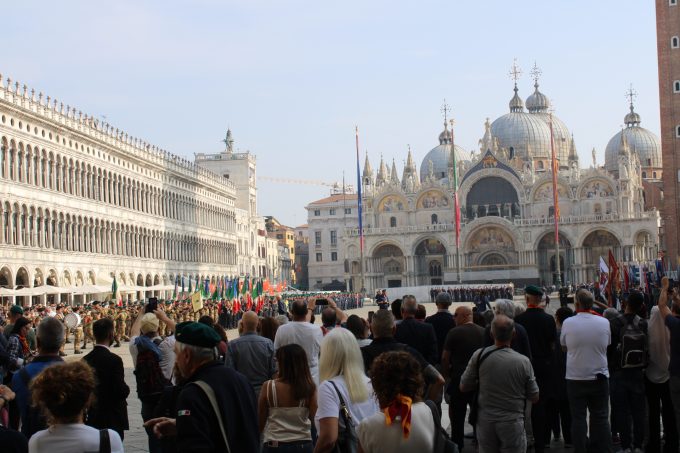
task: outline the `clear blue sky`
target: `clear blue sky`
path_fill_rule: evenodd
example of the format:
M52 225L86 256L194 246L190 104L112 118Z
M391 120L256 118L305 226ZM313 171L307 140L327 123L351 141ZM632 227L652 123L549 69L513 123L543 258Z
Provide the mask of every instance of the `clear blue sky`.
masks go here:
M659 134L658 93L654 2L637 0L395 1L374 0L331 2L309 1L121 1L12 2L3 6L1 73L95 116L105 115L111 124L179 155L192 157L194 152L219 152L227 126L232 127L237 147L257 154L259 175L306 179L341 180L343 168L348 180L355 179L354 125L359 125L362 156L367 149L375 169L381 154L401 166L410 143L418 166L442 130L440 108L444 97L455 110L457 144L469 150L477 147L486 117L493 119L507 112L513 86L507 74L515 56L524 71L519 87L523 99L533 90L529 72L535 60L543 71L540 89L552 99L556 113L574 134L582 165L589 165L594 146L602 163L606 143L620 128L628 108L624 94L631 82L639 95L635 104L645 127ZM285 185L259 182L259 211L291 225L306 223L305 204L328 194L326 187Z

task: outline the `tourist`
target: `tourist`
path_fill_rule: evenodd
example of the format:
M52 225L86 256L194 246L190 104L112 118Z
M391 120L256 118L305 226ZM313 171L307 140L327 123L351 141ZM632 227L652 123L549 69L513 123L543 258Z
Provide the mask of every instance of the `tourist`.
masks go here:
M130 390L124 379L124 368L122 359L116 354L112 353L109 349L114 341L114 322L107 317L93 322L93 334L96 342L93 350L82 358L90 365L95 373L96 383L94 394L94 402L88 411L86 424L99 429L107 428L116 431L122 440L124 436L124 431L129 429L127 406L127 400Z
M554 432L555 441L559 439L562 432L565 448L572 448L571 433L571 414L567 392L566 381L566 367L567 355L561 346L556 346L554 350L554 356L552 373L554 386L552 398L548 399L546 410L546 440L550 438L551 432ZM559 344L562 326L565 320L574 315L573 310L568 307L561 307L556 310L555 317L556 330L555 337L556 344Z
M397 324L401 323L402 319L402 314L401 309L402 303L402 299L395 299L390 305L390 309L395 319L395 323Z
M278 365L278 375L276 379L265 382L259 395L258 408L259 428L263 435L264 445L263 453L292 451L304 453L311 453L313 449L311 434L311 424L317 411L317 392L307 365L307 359L304 349L296 344L290 344L279 348L276 352L276 358Z
M321 317L322 325L321 329L324 336L337 326L337 318L335 309L329 307L325 307L321 312Z
M463 451L464 443L464 435L465 417L468 407L473 401L474 392L461 392L460 387L460 380L474 352L483 347L484 337L484 329L473 322L473 312L469 306L460 306L455 309L454 317L456 325L447 335L443 348L441 363L442 372L449 381L447 392L449 396L449 404L448 408L451 427L451 440L458 445L459 451Z
M82 360L45 368L34 380L31 386L33 403L45 411L50 427L34 434L29 441L29 452L34 453L69 453L103 451L110 451L114 453L120 453L124 451L122 442L117 432L110 429L102 431L84 424L85 413L94 398L95 378L92 369ZM110 446L106 448L107 441Z
M433 326L430 324L419 322L415 319L418 304L414 296L408 295L403 297L401 308L402 318L402 322L398 324L395 335L395 339L399 342L409 345L421 353L429 363L434 365L440 361L437 358L437 340Z
M369 345L373 341L369 338L370 328L368 322L364 319L355 314L351 314L348 318L346 322L346 327L355 337L360 348Z
M609 420L609 372L607 364L607 347L611 342L611 332L609 322L604 318L591 312L594 301L593 295L585 289L579 289L575 296L576 315L565 320L562 326L560 341L567 352L566 379L572 419L572 437L575 453L584 453L589 450L607 453L613 450ZM587 414L589 414L590 437L588 433Z
M165 388L171 385L170 378L173 369L167 370L168 364L174 363L175 355L173 351L168 350L168 346L174 342L174 337L162 338L158 335L159 321L159 315L152 313L145 313L142 309L131 328L131 340L129 344L130 353L134 367L137 389L137 394L141 402L141 410L142 420L146 422L152 418L156 407ZM160 443L149 427L146 428L150 453L156 453L161 451Z
M250 385L244 376L216 360L215 349L220 340L219 334L203 323L188 321L176 325L175 343L176 365L184 383L177 400L176 409L176 418L158 417L145 422L145 427L152 430L155 435L161 437L174 437L176 441L177 451L183 453L202 451L258 452L260 448L256 402ZM219 412L215 412L209 395L214 395L214 401Z
M259 319L258 330L259 335L269 339L273 342L275 339L276 333L280 325L279 320L275 317L265 317Z
M646 451L652 453L661 453L661 430L660 421L663 421L663 439L664 445L663 452L678 452L678 435L669 386L670 376L669 370L670 354L670 332L664 324L659 308L655 306L651 310L648 326L649 354L649 362L645 372L645 386L648 412L648 435Z
M20 317L16 321L9 336L8 343L8 350L10 361L15 362L19 364L23 364L25 360L31 357L31 352L27 338L27 334L31 326L31 321L24 317Z
M644 369L647 365L646 351L648 351L647 322L637 315L644 303L644 297L641 292L632 291L624 302L625 311L623 315L617 313L614 319L610 320L611 342L608 348L608 366L610 377L610 393L612 430L620 435L621 450L642 450L644 440L646 407L644 380Z
M472 357L460 381L461 392L478 391L478 412L476 424L476 436L480 453L489 453L502 451L522 453L526 450L527 442L524 426L525 407L528 401L532 403L538 401L539 393L530 360L510 347L514 332L514 320L503 315L495 315L491 325L491 332L494 339L494 345L480 349Z
M552 375L554 350L556 343L556 327L554 318L544 311L543 298L543 290L536 286L530 285L525 288L525 298L527 306L524 312L515 316L515 322L524 327L527 333L531 350L531 361L538 386L540 398L531 408L531 422L534 439L534 453L543 453L545 446L550 447L550 438L545 438L546 426L546 401L552 397L554 390L554 384Z
M393 351L404 351L409 353L419 362L427 387L426 395L429 400L437 401L441 399L441 394L445 381L443 377L434 366L429 363L417 350L405 344L399 342L393 337L396 329L393 315L387 310L378 310L372 319L371 328L373 335L373 341L368 345L360 348L364 363L364 368L367 372L371 367L374 360L383 353Z
M311 375L316 385L318 385L319 379L319 354L321 341L323 338L323 334L319 326L310 323L311 316L315 306L315 298L310 298L306 301L302 300L296 300L292 302L291 307L292 322L282 325L278 328L274 342L275 349L285 345L294 343L302 346L306 352Z
M38 410L31 405L32 397L30 387L31 381L45 369L53 365L63 362L59 352L63 345L65 338L65 332L63 324L54 317L45 317L38 326L38 355L32 361L13 376L12 387L17 396L16 401L21 417L21 432L28 438L38 431L46 428L46 422Z
M419 364L410 353L394 351L382 354L374 361L369 373L378 403L382 412L378 412L364 419L359 426L358 431L360 450L366 453L432 451L434 444L435 426L432 410L422 399L424 383Z
M245 376L253 387L256 396L260 394L260 390L264 382L272 378L276 370L274 344L270 339L257 334L256 330L260 319L254 311L245 312L241 322L242 330L239 338L231 341L228 346L228 350L225 362L227 366L231 367Z
M514 324L515 333L511 343L512 349L521 354L531 359L531 349L527 332L521 324ZM512 300L506 299L496 299L493 310L494 317L500 315L501 315L514 319L516 312L516 305ZM494 340L491 333L491 319L486 320L485 329L485 339L484 346L490 346L494 344ZM491 311L487 311L484 315L491 313Z
M372 394L373 392L369 378L365 375L361 352L353 335L345 329L335 329L324 338L321 347L319 370L321 382L318 392L318 407L315 417L315 421L318 437L314 453L325 453L333 451L344 423L341 416L341 405L345 406L355 428L360 424L363 419L377 412L378 407Z
M435 296L435 302L438 312L430 316L425 319L425 322L433 326L437 340L437 349L438 353L436 360L435 365L439 365L441 358L441 352L443 351L444 343L449 332L456 324L453 316L448 309L451 305L451 295L447 292L441 292Z
M2 446L3 452L10 453L28 453L28 442L26 438L22 433L4 426L4 421L0 421L0 445ZM4 385L0 385L0 413L7 408L8 403L14 400L16 396L14 392L8 387Z
M670 332L670 357L668 370L670 375L669 387L674 409L676 425L678 434L680 434L680 299L677 287L669 290L669 281L667 277L663 277L661 281L661 287L658 302L659 312ZM668 300L671 296L672 309L668 307Z

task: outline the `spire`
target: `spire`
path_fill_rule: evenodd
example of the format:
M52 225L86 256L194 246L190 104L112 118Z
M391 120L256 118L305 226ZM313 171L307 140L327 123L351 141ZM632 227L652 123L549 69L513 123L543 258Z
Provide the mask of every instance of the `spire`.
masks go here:
M368 179L372 180L373 178L373 173L369 160L367 151L366 153L365 162L363 171L363 175L362 175L364 180Z
M620 135L621 139L621 141L619 151L619 155L628 155L630 154L630 150L627 139L625 130L623 128Z
M624 122L627 127L632 127L637 126L641 123L641 119L639 114L634 111L634 100L637 95L633 88L632 83L626 93L626 97L629 101L629 107L630 111L624 118Z
M406 168L411 169L415 172L415 165L412 154L411 149L409 144L408 146L408 153L407 157Z
M535 91L526 99L526 106L530 113L544 113L550 109L550 102L547 96L539 91L539 84L538 82L542 72L538 67L535 62L530 73L534 81L534 85Z
M390 179L392 183L399 184L399 180L396 165L394 158L393 160L391 170L391 172Z
M387 180L388 174L387 176L388 171L382 155L381 154L381 158L379 168L376 179L376 185L384 184Z
M513 64L509 73L510 78L514 81L514 95L509 104L510 112L524 112L524 105L522 100L518 94L518 89L517 82L521 76L522 72L517 63L517 59L515 57Z
M568 160L570 161L574 161L578 163L578 155L576 151L574 137L572 133L570 143L570 148Z

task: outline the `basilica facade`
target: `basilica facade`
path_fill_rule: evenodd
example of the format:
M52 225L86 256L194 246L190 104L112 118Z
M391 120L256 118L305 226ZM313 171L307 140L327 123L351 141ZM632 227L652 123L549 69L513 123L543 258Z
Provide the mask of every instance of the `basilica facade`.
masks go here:
M247 196L241 201L240 188L231 180L143 141L43 94L0 76L0 291L24 290L30 295L8 297L24 304L49 301L78 302L108 296L114 276L126 299L171 294L176 281L183 277L186 286L221 276L249 275L266 277L267 270L264 220L255 213L254 201ZM255 168L254 155L233 153L231 167Z
M657 258L659 239L659 213L646 201L644 188L657 186L661 177L661 150L658 137L640 126L641 120L631 101L624 129L612 137L606 150L604 167L596 163L593 149L593 163L581 166L573 136L558 117L549 113L550 103L535 81L533 93L524 101L519 95L516 83L508 113L491 122L487 119L478 151L469 152L454 144L454 135L446 120L437 146L427 153L418 170L410 150L401 173L393 162L390 168L382 158L375 172L366 156L362 175L364 255L364 286L369 290L387 287L497 282L553 284L559 267L561 282L574 284L595 280L600 256L606 260L610 249L619 262L647 262ZM361 288L361 270L358 228L344 229L345 280L353 288ZM555 246L555 214L552 178L552 146L559 168L557 176L559 241L559 256ZM458 195L461 219L460 242L456 241L454 205L454 194Z

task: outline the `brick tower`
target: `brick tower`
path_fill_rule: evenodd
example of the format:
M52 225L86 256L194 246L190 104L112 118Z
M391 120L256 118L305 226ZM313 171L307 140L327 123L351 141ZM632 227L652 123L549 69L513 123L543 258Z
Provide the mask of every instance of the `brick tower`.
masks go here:
M680 7L677 0L656 0L657 38L658 65L659 73L660 113L663 173L664 202L661 215L664 241L661 247L674 269L680 264L680 193Z

